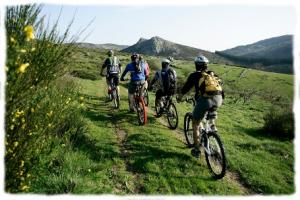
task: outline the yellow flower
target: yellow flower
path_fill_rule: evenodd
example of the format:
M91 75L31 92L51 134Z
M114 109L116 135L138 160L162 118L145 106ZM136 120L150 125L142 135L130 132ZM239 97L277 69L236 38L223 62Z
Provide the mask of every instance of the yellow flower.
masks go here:
M32 49L31 47L31 52L33 52L37 49L33 47Z
M21 53L25 53L28 52L24 49L21 49L20 51Z
M16 141L13 143L14 147L17 147L19 143Z
M21 64L18 70L19 70L20 73L24 73L26 69L29 65L29 63L24 63L26 64Z
M35 112L34 108L31 108L31 112L34 113Z
M30 187L26 185L25 185L21 187L21 190L25 191L23 190L28 190Z
M53 111L51 110L48 114L47 112L47 116L50 117L53 115Z
M23 167L24 165L24 161L22 159L21 162L20 167Z
M34 34L34 30L33 26L29 25L25 27L24 30L24 31L26 35L26 40L29 41L35 38Z
M16 42L16 40L12 37L10 37L10 42L15 44Z
M26 124L27 123L23 124L21 128L24 130L26 128Z

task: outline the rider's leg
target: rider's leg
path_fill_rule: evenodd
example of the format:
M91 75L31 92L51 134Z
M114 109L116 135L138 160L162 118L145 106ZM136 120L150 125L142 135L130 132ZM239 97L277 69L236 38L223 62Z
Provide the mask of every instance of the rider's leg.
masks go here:
M110 81L111 77L106 77L107 89L108 96L110 93L111 89L110 85Z
M200 137L201 135L200 124L205 115L206 112L210 106L211 103L209 99L208 98L200 97L199 97L197 101L196 105L193 111L193 131L194 145L194 149L192 149L192 152L191 152L193 156L198 157L200 156Z
M133 95L135 90L135 86L134 83L130 82L128 88L128 97L129 109L130 111L134 111L133 101L134 101Z
M193 132L194 144L194 148L199 149L200 149L200 140L199 140L201 132L200 131L200 122L202 121L194 119L192 120L193 128Z
M114 81L117 89L118 95L119 93L118 98L120 98L120 93L119 80L119 76L118 75L114 77Z
M162 100L161 102L161 99L163 95L163 91L160 89L157 90L155 96L156 94L156 100L159 104L161 109L162 108L164 107Z

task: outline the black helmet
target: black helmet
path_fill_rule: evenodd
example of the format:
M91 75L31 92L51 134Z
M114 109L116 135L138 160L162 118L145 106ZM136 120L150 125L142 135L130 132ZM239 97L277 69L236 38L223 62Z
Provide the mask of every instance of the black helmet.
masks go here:
M169 59L165 58L161 60L162 66L162 68L165 68L169 66L171 62Z
M139 58L139 53L138 55L135 51L133 54L132 52L131 59L132 63L133 61L137 61Z
M195 63L196 70L198 71L201 70L199 71L205 70L207 69L207 65L209 62L209 61L205 56L201 55L197 57L196 57L194 61Z
M114 52L111 48L107 53L108 56L113 56L114 54Z

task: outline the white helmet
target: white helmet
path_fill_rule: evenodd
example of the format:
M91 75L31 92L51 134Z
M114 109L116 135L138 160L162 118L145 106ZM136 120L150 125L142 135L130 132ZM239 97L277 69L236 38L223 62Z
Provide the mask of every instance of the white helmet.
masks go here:
M196 63L204 63L208 64L209 62L209 61L205 56L201 55L200 55L196 57L194 61Z
M165 58L161 60L161 63L166 63L170 64L171 61L169 59Z

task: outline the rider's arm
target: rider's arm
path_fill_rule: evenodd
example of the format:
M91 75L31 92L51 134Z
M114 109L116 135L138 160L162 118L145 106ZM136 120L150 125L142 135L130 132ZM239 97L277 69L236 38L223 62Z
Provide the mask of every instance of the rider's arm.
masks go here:
M181 94L183 95L189 92L190 90L194 85L195 77L194 79L194 74L190 74L186 82L182 88L181 90Z
M150 86L153 86L154 85L158 78L158 72L156 72L153 78L150 83Z
M108 59L109 58L106 58L102 66L100 74L103 74L103 70L107 67Z
M120 80L124 80L124 78L126 75L128 71L128 65L127 65L121 76Z

